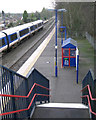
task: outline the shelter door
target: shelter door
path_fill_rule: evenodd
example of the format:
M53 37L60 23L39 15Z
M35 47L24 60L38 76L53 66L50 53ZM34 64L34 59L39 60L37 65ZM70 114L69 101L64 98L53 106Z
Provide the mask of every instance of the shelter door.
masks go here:
M68 66L76 66L76 49L70 49L70 54L69 55L70 59L69 57L70 61L70 65Z

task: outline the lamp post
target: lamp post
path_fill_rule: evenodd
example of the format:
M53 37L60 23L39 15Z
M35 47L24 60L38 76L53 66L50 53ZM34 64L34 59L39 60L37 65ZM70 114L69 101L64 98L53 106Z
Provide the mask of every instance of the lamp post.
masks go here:
M58 75L58 71L57 60L57 9L55 9L55 32L56 30L55 35L55 77L59 76Z
M76 78L76 82L78 85L78 80L79 68L79 51L77 47L76 49L76 72L77 70Z
M66 9L58 9L59 12L61 12L61 26L62 26L62 29L66 29L66 28L63 28L63 12L66 12L67 11ZM63 42L63 33L64 31L61 32L61 46ZM66 30L65 31L66 32ZM65 34L66 34L66 33ZM66 35L65 35L66 36Z
M63 10L61 13L61 24L63 27ZM61 46L63 43L63 32L61 32Z
M60 26L60 29L59 27L61 34L61 46L63 43L63 34L65 31L65 41L66 39L66 26Z
M55 77L59 76L58 75L58 71L57 58L57 12L63 11L67 11L64 9L47 9L50 11L55 11Z
M61 46L63 43L63 34L65 31L65 41L66 39L66 28L67 27L63 26L63 12L66 12L68 10L64 9L60 9L57 11L61 12L61 27L59 28L63 30L62 31L60 30L61 34Z

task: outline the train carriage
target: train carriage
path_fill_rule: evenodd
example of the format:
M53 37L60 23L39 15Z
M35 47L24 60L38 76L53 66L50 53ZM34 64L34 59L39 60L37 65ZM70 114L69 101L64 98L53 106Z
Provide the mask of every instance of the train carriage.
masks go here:
M34 27L35 31L36 31L43 28L43 21L42 20L38 20L34 22L33 23Z
M4 30L0 32L0 43L1 41L0 46L0 52L1 52L7 49L18 42L22 40L28 36L29 36L39 30L43 28L43 20L38 20L33 22L32 22L21 25L8 29Z
M17 32L18 31L14 30L14 28L9 28L11 29L7 29L2 31L6 36L7 45L10 47L16 43L18 41Z
M1 52L6 49L7 49L8 46L7 43L6 35L4 33L0 32L0 52Z

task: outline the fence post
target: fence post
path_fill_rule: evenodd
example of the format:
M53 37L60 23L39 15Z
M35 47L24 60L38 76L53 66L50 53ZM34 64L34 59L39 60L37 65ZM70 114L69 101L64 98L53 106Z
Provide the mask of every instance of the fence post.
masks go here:
M25 79L25 87L26 91L25 95L27 95L29 91L28 80L29 79ZM29 98L27 98L26 101L26 106L27 104L26 109L28 107L30 102L29 103ZM29 110L26 111L28 116L30 116Z
M96 78L94 81L94 86L93 93L93 97L96 98ZM93 110L96 114L96 100L94 101L93 102ZM93 119L96 119L96 116L94 115L92 115Z
M48 104L49 102L50 104L50 97L48 96ZM49 96L50 95L50 91L48 91L48 94ZM49 87L49 80L48 82L48 89Z
M13 78L13 74L14 73L10 72L10 77L11 89L11 94L14 95L14 85ZM12 101L13 111L17 110L16 109L15 102L15 98L12 98ZM14 115L14 120L16 119L16 113L14 113L14 114L13 117Z

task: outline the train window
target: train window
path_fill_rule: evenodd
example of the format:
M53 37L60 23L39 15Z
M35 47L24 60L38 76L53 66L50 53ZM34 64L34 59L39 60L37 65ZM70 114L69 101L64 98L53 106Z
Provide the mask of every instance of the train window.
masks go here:
M5 39L3 38L1 39L0 40L0 47L4 46L5 44Z
M39 28L41 25L41 23L39 23L38 26Z
M11 41L13 41L17 39L17 34L15 33L11 35L10 34Z
M0 47L2 47L2 42L0 38Z
M36 30L37 26L37 25L34 26Z
M28 33L29 33L29 29L27 28L19 32L20 33L20 37Z
M34 27L32 26L30 28L32 32L34 29Z
M2 42L2 46L6 45L5 44L5 39L3 37Z

